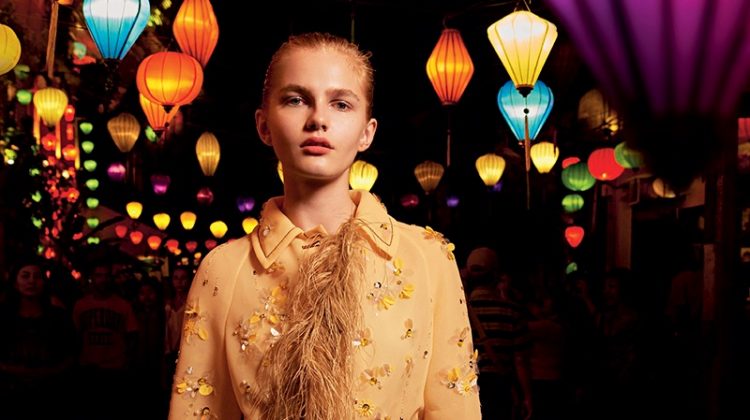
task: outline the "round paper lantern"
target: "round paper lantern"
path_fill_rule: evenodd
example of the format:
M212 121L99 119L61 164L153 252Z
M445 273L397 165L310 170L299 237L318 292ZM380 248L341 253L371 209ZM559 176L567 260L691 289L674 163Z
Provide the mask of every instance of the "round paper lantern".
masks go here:
M169 225L171 218L167 213L158 213L153 215L153 220L156 227L161 230L166 230Z
M370 191L378 176L378 171L375 166L362 160L356 160L351 166L349 176L349 184L353 190L361 190Z
M444 169L441 164L431 161L425 161L415 167L414 174L426 194L429 194L436 189L444 173Z
M166 248L170 251L170 252L175 253L175 251L179 249L179 241L175 239L168 239L165 243Z
M96 209L99 205L99 201L97 198L93 197L90 197L86 199L86 204L89 209Z
M118 238L124 238L128 231L128 227L124 224L120 224L116 226L115 227L115 233Z
M243 219L242 224L243 229L246 234L250 234L258 225L258 220L252 217L245 217L247 218Z
M200 63L188 54L174 52L158 52L147 57L139 65L136 76L137 89L149 100L163 106L168 110L175 106L189 104L199 95L203 80L203 73Z
M195 241L188 241L185 243L185 247L188 252L193 253L197 249L198 243Z
M406 194L401 197L400 202L403 207L408 208L413 208L419 205L419 197L415 194Z
M94 217L91 217L86 219L87 226L91 229L94 229L99 225L100 221L98 218Z
M491 187L495 185L499 181L503 174L506 164L504 158L493 153L489 153L479 157L476 161L475 165L480 177L486 186Z
M104 59L115 60L122 60L146 26L150 15L150 5L148 0L84 0L82 8L85 22L93 39L100 53Z
M458 30L446 28L442 31L441 35L428 60L426 66L427 75L443 105L450 105L458 102L465 90L474 72L474 67L466 47Z
M549 173L554 166L559 156L559 150L557 146L550 142L543 141L532 146L530 150L530 156L533 163L539 172L540 173Z
M199 190L196 195L196 198L199 204L204 205L210 205L213 201L214 195L210 188L204 187Z
M561 176L563 185L567 188L573 191L585 191L594 186L596 179L590 174L588 166L585 162L580 162L563 169Z
M220 148L218 140L211 132L204 132L199 138L196 144L196 153L202 172L207 176L213 176L220 160Z
M580 158L574 156L572 157L568 157L562 160L561 167L564 169L572 165L580 162Z
M216 221L212 223L211 223L209 227L209 229L215 238L220 239L225 235L228 229L228 226L222 221Z
M19 89L16 93L16 98L18 102L22 105L27 105L32 102L33 95L30 90L23 89Z
M211 4L209 0L184 0L174 19L172 27L175 38L182 51L187 54L193 57L205 67L218 41L219 33L219 27Z
M133 219L137 219L139 218L141 214L143 209L143 205L139 202L134 201L126 204L126 211L129 216Z
M579 102L578 111L578 120L583 122L585 127L590 130L601 130L608 135L612 135L616 134L620 127L619 118L616 112L605 99L599 90L593 89L583 95Z
M153 192L157 195L164 195L167 191L171 180L170 176L166 175L158 174L153 174L150 178L152 185Z
M114 162L108 167L107 172L109 178L114 182L123 182L125 178L126 172L126 168L122 163L118 162Z
M39 90L34 94L33 99L34 105L39 115L48 127L55 127L63 114L68 103L68 98L64 91L56 88L44 88Z
M660 178L655 178L652 183L652 188L656 196L663 198L674 198L678 195Z
M536 82L557 37L557 30L554 24L528 11L515 11L490 25L487 30L488 37L491 43L514 84L521 94L525 97L535 86Z
M89 122L81 122L79 125L79 130L80 128L81 132L87 135L90 134L93 129L93 124Z
M96 161L94 160L85 160L83 163L84 168L88 171L91 172L95 171L97 167L98 166Z
M75 118L76 111L74 106L72 104L68 104L65 108L63 115L66 122L72 122Z
M158 249L162 241L161 237L160 237L156 235L150 235L147 239L148 246L154 251Z
M156 132L161 132L167 127L169 123L179 110L179 106L175 106L167 113L161 105L152 101L151 101L142 94L139 94L139 101L142 109L148 120L150 127Z
M184 229L186 230L190 230L194 227L196 222L197 216L196 214L192 212L187 211L182 213L181 212L180 219L181 223Z
M568 226L565 231L565 237L568 243L571 247L576 248L580 245L584 237L585 232L583 228L579 226Z
M615 152L613 148L600 148L591 153L588 159L588 165L589 171L594 178L603 181L610 181L615 179L623 173L624 168L618 164L615 158Z
M211 250L217 246L217 241L213 239L207 239L204 243L206 249L210 251Z
M626 142L622 142L615 146L615 159L623 168L632 169L636 169L642 167L644 162L641 153L627 146Z
M141 242L144 236L143 232L136 230L130 232L129 236L131 241L134 245L139 245Z
M19 61L21 53L21 44L19 39L13 30L8 26L0 23L0 75L3 75L13 69Z
M533 89L526 96L522 96L514 87L512 82L508 81L499 89L497 97L497 103L500 111L517 140L521 141L525 139L525 133L526 121L528 118L528 127L529 139L533 140L536 138L551 112L554 102L554 97L551 90L546 84L541 81L537 81Z
M562 205L563 208L566 213L572 213L577 211L584 207L584 199L581 195L577 194L569 194L564 197L563 196Z
M96 179L88 179L85 183L86 187L91 191L95 191L99 186L99 181Z
M121 152L126 153L130 151L139 137L140 125L137 120L132 114L126 113L122 113L107 122L107 127L110 134L116 145Z

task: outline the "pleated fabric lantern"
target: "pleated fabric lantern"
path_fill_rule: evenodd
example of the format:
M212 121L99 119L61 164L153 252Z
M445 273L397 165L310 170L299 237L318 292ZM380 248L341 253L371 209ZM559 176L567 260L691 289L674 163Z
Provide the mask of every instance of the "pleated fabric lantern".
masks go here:
M636 169L642 167L644 162L641 153L627 146L626 142L621 142L615 146L615 158L618 164L627 169Z
M171 178L169 175L159 174L153 174L150 178L153 192L157 195L162 195L166 194L168 189L171 182Z
M144 236L143 232L136 230L132 231L131 231L129 235L130 239L133 244L134 245L138 245L141 243Z
M147 243L150 249L154 250L154 251L158 249L161 244L162 240L162 238L157 235L150 235L147 239Z
M120 151L126 153L132 149L139 136L140 130L140 125L137 120L132 114L126 113L121 113L107 122L107 128L113 140Z
M139 92L149 100L163 106L168 113L172 107L186 105L192 102L199 95L203 82L203 71L199 62L188 54L176 52L160 52L148 56L139 65L136 76L136 84Z
M48 127L55 127L63 115L68 103L68 98L64 91L60 90L60 89L48 87L48 88L39 89L33 96L33 102L38 114Z
M225 222L221 221L216 221L210 224L209 229L215 238L220 239L224 237L228 230L228 227Z
M21 44L19 39L13 30L8 26L0 23L0 75L7 73L15 67L19 60L21 55Z
M84 0L82 9L86 25L100 53L104 59L117 60L123 59L147 25L150 14L150 5L148 0Z
M497 97L497 103L500 111L517 140L522 141L526 138L526 124L528 121L528 136L531 141L536 138L551 112L554 102L554 96L550 88L543 81L537 81L536 85L532 91L525 97L518 93L514 86L512 81L508 81L499 89Z
M209 0L184 0L175 17L172 25L173 33L181 51L193 57L204 67L205 67L218 41L219 35L219 26L211 4Z
M167 127L169 123L179 110L179 106L174 106L168 114L161 105L151 101L142 94L139 94L139 101L142 109L147 118L149 124L154 131L158 133L162 131Z
M118 238L123 238L127 235L128 229L128 227L124 224L120 224L116 226L115 227L115 233Z
M521 10L511 13L489 26L487 30L488 38L517 89L523 96L527 95L534 87L557 37L557 30L554 24L528 11Z
M192 230L195 225L197 218L197 216L194 212L187 211L180 214L180 220L182 225L185 230Z
M478 158L475 162L476 169L480 177L486 186L491 187L495 185L499 181L503 174L506 164L504 158L493 153L488 153Z
M252 217L245 217L247 218L243 219L242 224L243 229L246 234L250 234L258 225L259 224L258 220Z
M596 89L592 89L582 96L579 102L577 117L579 121L582 121L585 127L590 130L598 130L602 131L607 135L614 135L620 130L620 122L618 114L612 106L605 99L600 91Z
M442 31L441 35L428 60L426 66L427 75L443 105L457 104L463 94L474 72L474 66L459 30L446 28Z
M213 202L214 198L214 194L209 187L202 187L196 194L196 198L198 203L202 205L209 205Z
M126 168L123 163L118 162L114 162L108 167L107 172L108 177L114 182L124 182L126 175Z
M569 245L573 248L577 248L581 243L584 237L585 233L584 229L579 226L570 226L565 229L565 237Z
M374 165L362 160L356 160L351 166L349 176L349 181L350 187L354 190L361 190L370 191L378 176L378 170Z
M562 182L565 187L573 191L585 191L594 186L596 179L592 176L586 163L584 162L580 162L569 166L562 171L561 176Z
M657 197L671 199L669 198L674 198L678 195L665 183L663 179L659 178L655 178L652 182L652 188L654 192Z
M139 218L141 214L143 209L143 205L139 202L134 201L132 202L128 202L126 205L126 211L129 216L133 219L137 219Z
M153 215L153 220L156 227L161 230L166 230L170 223L171 219L171 217L166 213L158 213Z
M598 180L603 181L611 181L619 177L625 169L616 161L614 148L600 148L593 151L589 156L587 164L591 175Z
M532 146L530 152L531 159L534 165L540 173L549 173L554 166L559 156L559 149L554 143L543 141Z
M431 161L424 161L415 167L414 172L416 178L426 194L429 194L436 189L444 173L444 168L441 164Z
M567 213L573 213L583 208L584 204L584 199L581 195L577 194L569 194L563 197L562 204L563 210Z
M218 140L211 132L204 132L199 138L196 144L196 153L201 169L205 176L213 176L220 160L220 148Z

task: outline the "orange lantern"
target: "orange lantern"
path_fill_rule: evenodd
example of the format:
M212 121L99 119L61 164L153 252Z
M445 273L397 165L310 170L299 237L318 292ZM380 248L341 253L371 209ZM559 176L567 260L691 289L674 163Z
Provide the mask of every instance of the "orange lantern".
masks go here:
M136 230L131 232L129 236L131 241L134 245L136 245L140 244L142 240L144 235L141 231Z
M128 227L124 224L120 224L115 227L115 233L118 238L124 238L126 235L128 231Z
M444 173L444 167L438 163L431 161L426 161L416 166L414 172L415 176L422 187L426 194L428 194L435 190L441 179Z
M592 152L588 160L588 167L592 176L598 180L605 181L610 181L615 179L623 173L624 169L616 160L614 148L601 148Z
M162 241L161 237L160 237L156 235L152 235L147 238L147 240L148 246L153 250L157 250L159 247Z
M139 94L139 101L144 113L146 116L150 126L156 132L163 131L169 124L179 110L179 106L174 106L168 114L160 104L151 101L142 94Z
M158 52L147 57L140 63L136 76L137 89L149 100L163 106L169 112L173 106L190 104L199 95L203 82L203 71L199 61L187 54L175 52Z
M583 228L579 226L568 226L565 231L565 237L568 243L571 247L576 248L580 245L584 237L585 232Z
M176 40L182 51L198 60L204 68L205 67L218 41L219 33L219 27L211 4L209 0L185 0L179 9L174 19L172 28Z
M202 172L207 176L213 176L220 160L220 146L217 137L209 132L204 132L199 138L196 144L196 153Z
M179 241L175 239L170 239L165 242L165 245L170 252L175 253L175 250L179 249Z
M75 115L76 111L74 106L72 104L68 104L65 108L64 113L63 115L66 122L71 122L75 119Z
M116 145L121 152L126 153L132 149L139 136L140 130L140 125L137 120L132 114L126 113L121 113L107 122L107 128Z
M506 163L503 157L500 156L493 153L489 153L479 157L475 162L475 165L480 177L486 186L491 187L498 183L504 171Z
M47 151L54 151L56 147L57 141L57 139L54 133L50 132L50 133L45 134L40 141L43 149Z
M457 103L464 92L474 72L474 66L467 49L458 30L446 28L442 33L426 64L426 70L428 77L432 84L443 105L448 105Z
M72 144L67 144L62 150L62 154L64 159L70 161L75 161L78 156L78 150L76 146Z

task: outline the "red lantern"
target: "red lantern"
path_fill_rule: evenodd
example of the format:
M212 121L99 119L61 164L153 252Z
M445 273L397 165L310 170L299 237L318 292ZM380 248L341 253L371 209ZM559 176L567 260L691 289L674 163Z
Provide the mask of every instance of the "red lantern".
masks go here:
M579 226L568 226L565 231L565 237L568 243L571 247L576 248L580 245L584 237L585 232L583 228Z
M187 243L186 241L185 247L188 252L193 253L197 249L198 243L195 241L188 241Z
M168 126L170 121L172 120L179 110L179 106L174 106L168 114L160 104L151 101L142 94L139 95L140 104L152 129L158 133L164 130Z
M72 104L68 104L65 109L63 114L65 122L71 122L75 119L75 115L76 111L74 106Z
M148 237L147 242L149 246L152 250L156 250L158 249L160 245L162 240L160 236L154 235L152 235Z
M176 250L179 249L179 241L175 239L168 239L165 244L167 248L170 252L175 253Z
M624 169L616 160L614 148L601 148L592 152L588 160L588 167L592 176L598 180L605 181L610 181L615 179L623 173Z
M196 196L198 203L202 205L210 205L213 201L214 197L213 193L209 187L204 187L199 190Z
M128 227L124 224L120 224L120 225L115 226L115 233L118 238L124 238L126 235L128 231Z
M216 247L217 245L217 241L212 239L207 239L204 244L209 251Z
M580 158L573 156L574 157L569 157L562 160L561 165L562 169L564 169L570 166L579 162L580 162Z
M130 239L133 244L136 245L140 244L142 240L144 235L141 231L136 230L131 232L130 233Z
M43 136L40 141L43 149L47 151L54 151L56 147L57 139L54 133L50 132Z

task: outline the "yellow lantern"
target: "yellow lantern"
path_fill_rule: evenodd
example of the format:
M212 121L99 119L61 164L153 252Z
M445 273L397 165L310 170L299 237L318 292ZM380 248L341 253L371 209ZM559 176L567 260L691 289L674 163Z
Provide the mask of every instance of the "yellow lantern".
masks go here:
M203 173L207 176L213 176L220 160L220 147L217 139L211 132L204 132L199 138L196 145L196 154Z
M504 158L493 153L489 153L479 157L476 161L475 165L480 177L486 186L491 187L498 183L502 176L506 165Z
M457 103L464 92L474 72L474 66L467 49L458 30L445 28L442 33L426 64L427 75L440 99L443 105L448 105Z
M554 166L559 156L559 149L554 143L543 141L537 143L530 148L530 156L534 165L540 173L549 173Z
M48 127L54 127L61 118L68 104L68 98L64 91L56 88L44 88L38 90L33 97L33 102L37 112Z
M283 185L284 183L284 176L283 169L281 161L278 161L277 168L277 173L282 183Z
M614 135L620 128L620 124L618 115L615 110L611 107L599 90L593 89L583 95L579 102L578 111L578 120L582 120L588 129L593 130L601 130L610 135Z
M219 27L211 4L209 0L185 0L179 9L174 19L172 27L175 38L182 51L190 55L199 61L203 67L205 67L218 41L219 33Z
M181 212L180 219L181 223L184 229L186 230L190 230L194 227L196 222L197 216L196 214L192 212L187 211L182 213Z
M246 217L242 222L242 227L246 234L250 234L258 225L259 224L258 220L252 217Z
M107 127L110 134L116 145L121 152L126 153L130 151L133 147L138 138L140 131L140 125L137 120L132 114L126 113L122 113L107 122Z
M156 227L161 230L165 230L168 226L171 220L170 216L166 213L158 213L153 216L153 220Z
M489 26L487 30L488 37L496 52L518 91L525 97L532 90L547 59L557 36L556 26L550 22L528 11L515 11Z
M220 239L225 235L228 230L228 226L222 221L215 221L208 227L215 238Z
M20 58L21 52L21 44L19 39L13 30L8 26L0 24L0 76L8 72L16 66Z
M652 183L652 187L656 196L663 198L667 198L667 199L676 197L676 193L660 178L655 178Z
M164 130L177 113L180 107L175 105L168 114L161 105L151 101L142 94L139 94L139 101L142 108L152 129L156 132L159 132Z
M370 191L376 180L379 172L375 166L367 162L360 160L356 160L351 166L349 176L349 183L352 189Z
M418 181L426 194L428 194L435 190L441 179L444 173L444 169L441 164L431 161L426 161L421 163L415 167L414 173Z
M141 214L143 209L143 205L139 202L137 202L133 201L126 204L126 210L129 216L133 219L137 219L139 218Z

